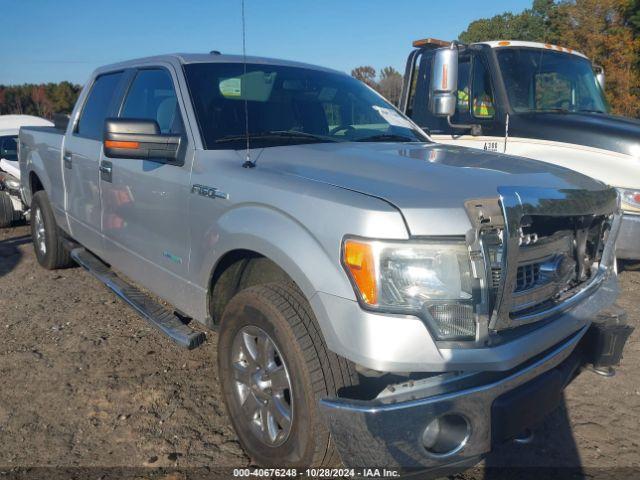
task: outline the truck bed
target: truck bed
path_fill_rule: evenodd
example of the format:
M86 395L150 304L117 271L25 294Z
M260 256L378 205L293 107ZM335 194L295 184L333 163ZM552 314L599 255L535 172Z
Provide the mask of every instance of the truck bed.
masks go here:
M19 134L19 161L25 202L30 206L31 200L31 183L34 179L28 177L25 173L33 170L43 184L46 183L45 188L49 194L52 205L62 208L64 199L61 156L64 138L64 131L51 127L21 127Z

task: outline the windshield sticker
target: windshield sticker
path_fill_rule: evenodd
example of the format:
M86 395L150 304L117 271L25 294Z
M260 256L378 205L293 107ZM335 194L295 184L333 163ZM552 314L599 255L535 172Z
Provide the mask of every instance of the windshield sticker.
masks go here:
M371 107L378 112L390 125L400 127L412 129L413 127L410 121L409 121L403 117L394 110L378 106Z
M219 89L221 94L225 97L240 97L242 94L241 79L236 77L223 80L219 82Z

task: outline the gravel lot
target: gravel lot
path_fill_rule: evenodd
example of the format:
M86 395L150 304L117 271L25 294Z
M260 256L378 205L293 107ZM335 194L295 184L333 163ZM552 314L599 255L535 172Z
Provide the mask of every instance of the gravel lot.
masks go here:
M183 351L149 326L90 275L79 268L50 272L40 269L33 254L27 226L0 231L0 362L0 479L9 471L8 477L35 467L177 467L187 473L193 467L245 466L249 464L227 420L217 378L215 333L209 333L206 345L193 351ZM625 359L614 378L605 379L586 371L566 390L566 404L537 429L533 445L506 445L490 456L482 466L462 476L466 478L494 478L502 475L484 465L517 467L528 466L581 467L594 476L615 472L640 473L640 333L637 329L627 345ZM635 323L639 317L640 272L623 272L621 304ZM146 478L152 470L139 470L134 478ZM184 473L174 473L162 478L183 478Z

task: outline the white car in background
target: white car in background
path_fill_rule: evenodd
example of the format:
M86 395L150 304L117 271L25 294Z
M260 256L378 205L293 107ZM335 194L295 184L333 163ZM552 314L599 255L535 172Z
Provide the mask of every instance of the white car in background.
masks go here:
M20 192L20 172L18 164L18 135L20 127L25 126L36 127L34 126L53 127L53 123L45 119L29 115L1 115L0 120L0 228L8 227L14 222L23 218L27 210L22 200Z

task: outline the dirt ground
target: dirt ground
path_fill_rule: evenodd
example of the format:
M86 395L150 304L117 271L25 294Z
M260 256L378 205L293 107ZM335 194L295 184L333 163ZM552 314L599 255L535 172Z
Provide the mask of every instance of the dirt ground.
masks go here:
M189 352L179 348L152 328L80 267L50 273L40 268L35 260L27 226L10 229L0 230L0 450L0 477L31 467L90 467L104 470L113 467L176 467L187 470L194 467L246 466L250 465L229 425L217 381L215 333L209 333L205 346ZM554 467L580 467L589 472L622 471L631 467L629 478L640 475L640 330L636 330L627 345L625 358L615 377L606 379L589 372L582 373L566 391L566 404L536 430L536 437L531 445L505 445L463 478L490 478L496 471L489 467L549 466ZM622 272L621 279L623 292L620 301L634 323L640 318L640 272Z

